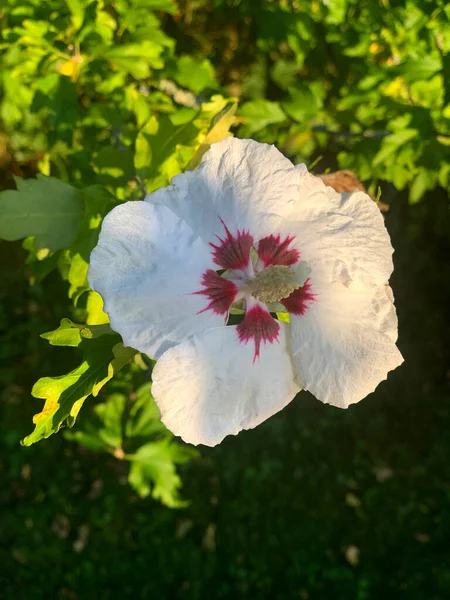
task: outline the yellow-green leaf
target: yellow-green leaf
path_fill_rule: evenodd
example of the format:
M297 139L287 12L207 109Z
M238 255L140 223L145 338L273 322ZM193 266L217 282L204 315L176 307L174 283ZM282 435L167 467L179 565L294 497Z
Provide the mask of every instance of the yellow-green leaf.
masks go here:
M73 426L84 400L90 395L97 396L101 388L127 363L132 359L136 351L130 348L124 347L120 340L120 336L112 332L108 325L88 326L77 325L65 318L57 330L44 335L52 345L60 345L79 346L84 352L84 357L80 365L68 374L57 377L44 377L37 381L32 390L32 395L37 398L46 400L43 409L32 418L35 425L34 431L23 440L22 444L28 446L57 432L62 425Z

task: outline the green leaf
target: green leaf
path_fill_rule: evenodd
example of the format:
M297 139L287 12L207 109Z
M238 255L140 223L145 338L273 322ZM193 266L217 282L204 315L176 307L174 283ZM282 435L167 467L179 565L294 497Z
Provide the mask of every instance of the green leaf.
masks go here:
M105 401L96 405L88 416L82 419L81 427L74 431L66 432L64 437L82 444L91 450L108 452L121 460L130 461L129 482L141 497L146 497L150 494L168 506L177 507L185 505L179 496L181 481L176 471L176 464L182 464L198 454L194 449L173 441L173 437L160 420L160 414L151 394L151 382L138 387L133 403L129 411L127 407L134 394L113 393L109 395Z
M244 124L242 135L243 137L250 136L254 133L268 126L268 125L282 122L287 118L278 103L260 99L254 101L248 102L243 105L238 112L238 114Z
M87 325L108 324L109 322L109 318L107 314L103 310L103 300L101 296L97 292L90 290L87 295L85 313L86 311L86 316L85 320Z
M119 149L113 146L105 146L94 157L92 161L94 169L99 176L99 180L105 185L110 185L115 188L121 185L126 185L134 176L133 156L129 148L125 146Z
M173 77L181 86L190 90L197 94L208 88L217 88L217 83L215 79L214 68L208 59L199 60L189 56L183 56L177 60L176 67Z
M181 172L186 166L194 151L194 147L198 144L200 130L192 120L181 125L173 125L176 118L162 115L158 121L152 118L140 132L136 141L135 165L140 176L145 179L150 191L168 183L173 176ZM190 156L186 159L184 152L185 148Z
M413 181L410 187L409 198L409 203L414 204L420 200L427 190L430 190L434 188L437 182L437 173L438 172L424 169L421 169L418 174Z
M406 144L418 136L418 130L409 128L391 134L384 139L380 149L373 161L373 166L383 165L394 155L398 152L399 148Z
M150 439L151 436L160 435L171 435L160 420L160 412L155 402L151 393L151 382L141 385L136 392L136 398L128 416L125 430L127 438L135 438Z
M175 14L178 9L176 3L172 0L132 0L133 7L139 8L141 7L149 10L162 11L171 14Z
M94 411L102 425L97 432L98 436L101 438L107 447L116 448L121 448L123 441L123 433L122 420L125 412L126 402L126 397L122 394L115 393L109 396L107 403L101 403L94 407Z
M34 235L36 249L47 248L52 251L68 247L74 241L84 214L84 207L83 194L72 186L52 177L45 177L41 175L37 179L24 180L16 176L17 190L11 190L0 192L0 238L11 241Z
M426 80L442 70L442 62L440 57L438 56L427 55L420 58L420 60L409 60L401 64L389 67L386 70L390 73L396 76L401 74L407 82Z
M99 403L93 408L92 415L87 419L83 419L82 428L75 431L69 431L65 432L65 437L70 440L75 441L94 451L105 451L110 452L119 458L123 456L121 449L123 442L123 419L126 407L127 399L125 395L120 393L114 393L109 395L106 402Z
M65 0L66 3L72 15L72 21L75 28L77 31L81 27L84 18L85 12L86 4L85 0Z
M202 143L191 160L186 167L186 170L193 170L199 165L203 156L212 143L216 143L222 140L228 136L230 128L234 125L237 106L236 102L225 106L220 112L216 114L212 120L208 131Z
M161 69L164 65L164 61L160 58L164 47L149 40L136 44L125 44L104 49L98 52L98 55L107 60L120 69L130 74L137 79L142 79L149 76L151 68Z
M83 340L95 339L103 335L117 335L108 324L90 325L76 324L67 318L63 318L58 329L40 335L40 337L49 341L50 345L55 346L65 346L78 347Z
M322 106L322 94L316 93L312 85L300 85L299 86L289 88L290 99L282 103L282 106L284 110L291 118L300 123L302 123L307 120L316 115Z
M129 476L129 482L135 489L140 497L144 498L151 494L153 498L160 500L169 507L181 507L186 505L187 503L179 499L178 491L181 486L181 480L176 471L175 465L187 462L196 455L196 451L186 446L182 446L167 439L154 442L150 442L140 447L134 455L130 457L131 465Z
M281 59L275 63L270 72L270 74L273 80L281 89L285 90L294 85L299 68L296 61L289 61Z
M28 446L57 432L63 424L72 427L85 400L90 395L97 396L102 387L126 364L131 360L136 353L133 349L124 347L120 340L120 336L111 332L108 326L101 325L88 327L72 323L68 320L63 320L58 330L43 335L52 345L65 346L78 346L84 353L83 359L80 365L68 374L57 377L44 377L37 381L32 390L32 396L46 400L42 411L33 417L35 430L22 441L23 445Z
M324 3L327 7L328 13L326 17L326 22L332 24L338 25L344 21L346 16L347 0L332 0Z

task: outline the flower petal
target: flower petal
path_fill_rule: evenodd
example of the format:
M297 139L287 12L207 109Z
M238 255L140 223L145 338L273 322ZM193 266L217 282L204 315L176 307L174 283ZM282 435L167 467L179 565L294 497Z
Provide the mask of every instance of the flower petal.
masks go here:
M239 341L246 344L250 342L254 342L254 362L260 355L261 343L266 344L272 344L279 341L279 335L280 327L279 322L271 316L265 305L258 302L252 302L252 299L247 299L247 309L244 319L235 327L238 334Z
M202 283L203 289L195 292L196 295L204 295L208 300L208 304L200 313L211 310L217 314L225 316L227 321L230 308L232 304L235 300L238 293L238 289L235 283L221 276L215 270L209 269L202 275Z
M295 382L291 359L286 348L286 324L281 323L278 342L263 345L258 359L254 362L254 349L252 344L241 344L235 328L230 326L217 328L190 339L164 353L157 363L152 374L153 381L152 392L161 412L162 421L175 434L180 436L188 443L215 446L227 435L234 435L243 429L253 428L286 406L300 389Z
M113 328L121 334L125 345L130 346L154 358L158 358L166 349L189 337L224 323L221 312L210 310L202 312L208 305L208 298L196 293L202 286L202 275L210 268L214 266L209 248L202 240L195 236L189 226L166 207L154 205L145 202L133 201L117 206L104 219L97 247L92 251L89 272L89 285L102 295Z
M360 400L375 389L382 380L386 379L387 373L401 364L403 359L395 344L397 336L397 321L391 289L387 286L373 286L369 288L362 284L354 283L348 288L338 283L325 286L312 286L317 296L302 315L291 315L290 319L293 356L296 371L305 388L322 401L344 408Z
M205 154L198 169L175 176L171 185L147 196L146 202L166 205L188 222L197 235L210 242L223 235L223 221L234 237L244 230L252 235L256 244L265 237L260 250L262 261L275 260L274 264L291 264L298 255L320 271L323 278L329 281L363 280L370 283L386 283L392 271L392 249L382 216L376 204L363 192L345 193L341 194L326 186L321 179L310 174L304 164L294 167L275 147L249 140L229 138L211 146Z
M290 215L299 198L299 185L303 175L275 147L250 140L228 138L212 146L205 154L198 169L175 176L169 186L156 191L145 198L148 202L165 204L189 223L195 232L209 242L214 241L214 236L223 236L223 221L235 237L239 230L249 231L256 241L271 234L277 233L276 224ZM319 180L321 188L325 189L324 184Z
M310 281L308 277L301 287L293 291L287 298L280 300L280 302L287 310L291 315L304 315L311 303L315 300L316 296L312 290Z
M257 249L258 257L265 269L268 265L281 265L288 266L296 264L298 262L300 254L298 249L289 249L289 246L296 236L287 236L282 242L280 234L276 236L272 234L259 240Z
M225 270L245 271L250 263L250 257L251 249L254 243L253 238L249 232L237 230L236 237L232 234L223 221L222 222L226 235L222 238L216 235L218 243L209 242L209 245L213 250L214 261L216 265Z
M360 281L370 284L383 284L388 281L393 269L392 256L393 250L383 217L375 202L365 193L357 191L351 194L340 194L329 188L316 188L313 192L304 196L296 222L290 222L290 230L295 233L295 240L292 245L299 248L302 260L306 261L320 278L327 282L340 281L346 285L353 281Z

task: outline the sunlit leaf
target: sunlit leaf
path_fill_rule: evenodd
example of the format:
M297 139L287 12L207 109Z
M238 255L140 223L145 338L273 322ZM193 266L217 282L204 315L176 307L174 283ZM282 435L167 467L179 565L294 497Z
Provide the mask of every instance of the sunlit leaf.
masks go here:
M23 445L28 446L55 433L64 425L72 427L85 400L90 395L97 396L102 387L126 364L132 359L136 351L130 348L124 347L117 334L112 334L107 325L99 325L98 328L79 326L67 321L62 322L59 329L44 335L52 345L65 346L78 346L84 353L83 359L79 366L69 373L58 377L46 377L39 379L33 387L32 394L35 398L44 399L45 403L43 409L32 418L35 426L35 430L22 441Z
M199 165L202 158L205 153L209 148L211 144L219 142L230 134L230 128L234 125L236 112L238 104L234 103L226 106L218 113L214 117L207 133L200 146L191 160L187 165L186 170L193 170Z

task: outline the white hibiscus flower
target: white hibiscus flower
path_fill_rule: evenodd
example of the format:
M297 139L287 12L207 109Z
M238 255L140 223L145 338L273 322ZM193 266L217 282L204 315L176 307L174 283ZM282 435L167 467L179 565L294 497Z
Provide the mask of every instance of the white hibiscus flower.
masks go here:
M397 322L392 293L387 283L392 270L392 246L378 207L365 193L339 194L309 173L304 165L294 166L275 147L253 141L229 138L210 147L197 170L175 176L172 184L149 195L144 201L127 202L113 209L105 218L97 247L92 251L89 278L90 286L101 294L113 328L122 335L124 343L158 360L153 372L153 394L166 427L192 444L215 445L228 435L254 427L287 405L302 388L310 391L323 402L344 408L366 397L403 359L396 346ZM235 325L226 325L231 308L243 308L242 321ZM289 323L276 319L273 315L287 310Z

